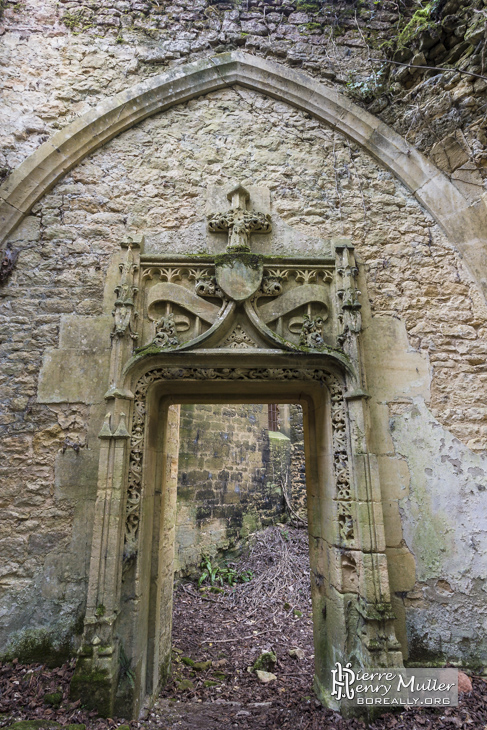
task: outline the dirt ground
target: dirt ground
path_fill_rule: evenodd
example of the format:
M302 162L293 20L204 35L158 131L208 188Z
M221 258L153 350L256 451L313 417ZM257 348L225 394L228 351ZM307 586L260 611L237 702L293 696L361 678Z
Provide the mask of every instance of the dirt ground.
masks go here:
M238 573L249 569L253 574L252 580L232 587L224 585L224 592L213 592L207 582L201 591L195 583L181 583L175 593L173 616L173 675L155 705L143 720L129 723L133 730L316 730L401 730L444 729L487 730L487 680L473 677L473 692L461 696L459 708L411 710L383 716L371 724L355 719L345 720L338 714L323 708L315 699L312 688L313 662L311 607L308 582L307 531L278 525L257 536L252 553L243 556L237 565L231 567ZM54 727L53 721L61 725L82 724L90 730L105 730L121 725L123 721L103 720L69 701L69 684L74 662L54 670L15 663L0 665L0 727L9 727L14 720L35 719L45 721L47 730ZM267 667L277 678L267 684L262 683L253 672L247 671L263 652L274 653L276 661ZM59 706L46 704L45 695L59 690L63 694Z

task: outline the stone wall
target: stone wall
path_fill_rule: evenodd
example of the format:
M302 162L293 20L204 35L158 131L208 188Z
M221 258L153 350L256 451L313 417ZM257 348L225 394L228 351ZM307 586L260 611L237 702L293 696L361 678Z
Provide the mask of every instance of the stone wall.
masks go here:
M1 575L2 648L13 630L49 628L55 638L72 632L83 611L91 536L90 523L96 490L97 434L104 415L105 370L108 357L119 244L128 232L144 232L150 252L200 252L218 249L214 239L209 246L204 224L207 186L234 180L271 188L274 230L269 253L320 255L328 251L330 236L350 236L361 265L365 363L369 388L373 445L380 466L391 580L397 612L425 657L440 651L450 660L485 660L486 608L480 598L485 574L487 405L486 391L487 307L455 247L402 185L354 145L301 112L245 89L233 88L210 94L142 122L90 156L47 193L10 239L21 255L9 282L1 288L2 381L2 534L6 540ZM103 99L171 66L239 45L259 55L270 55L356 97L423 149L452 174L475 176L473 196L479 194L484 155L482 83L446 73L427 78L428 71L391 76L391 85L365 93L371 74L370 51L404 21L384 3L362 3L357 11L349 4L250 3L246 5L120 2L110 4L27 2L5 4L1 59L5 96L0 114L1 172L5 176L54 132ZM483 67L483 41L465 41L480 3L457 6L465 17L463 38L446 28L447 6L433 3L439 12L445 50L469 43L456 63ZM419 53L424 27L397 42ZM455 130L446 152L436 143ZM396 54L395 42L380 52Z
M290 493L293 508L298 515L305 517L306 509L306 479L305 456L302 407L298 405L292 404L290 408L290 429L291 451L290 478Z
M275 436L268 431L267 405L205 405L181 407L176 548L176 571L184 571L198 566L202 554L214 555L221 551L235 549L240 540L263 527L286 518L280 480L289 478L289 457L285 451L282 459L276 458ZM289 444L287 436L277 434L280 439Z
M483 0L435 0L419 5L411 0L392 3L381 0L330 0L250 0L244 3L207 0L111 0L102 3L95 0L4 0L0 27L3 49L0 60L4 73L5 96L0 116L1 139L0 180L52 133L107 96L112 95L153 74L187 61L238 48L293 66L337 88L380 117L433 159L454 181L462 191L477 198L482 192L487 160L487 130L484 115L487 82L484 78L486 41Z

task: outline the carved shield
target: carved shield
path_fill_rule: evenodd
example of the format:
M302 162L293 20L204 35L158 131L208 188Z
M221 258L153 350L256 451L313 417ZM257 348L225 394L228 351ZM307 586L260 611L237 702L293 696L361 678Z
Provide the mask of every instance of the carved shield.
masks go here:
M236 301L244 301L257 291L261 283L263 275L263 257L250 253L229 253L216 257L215 262L217 283L227 296Z

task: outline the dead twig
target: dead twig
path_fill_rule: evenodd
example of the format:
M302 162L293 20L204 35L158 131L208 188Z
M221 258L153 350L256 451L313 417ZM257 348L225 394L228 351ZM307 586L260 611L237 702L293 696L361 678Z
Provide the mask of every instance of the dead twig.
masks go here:
M455 68L446 68L436 67L424 65L415 65L407 63L394 61L387 59L379 59L369 58L368 60L371 62L392 64L395 65L416 69L430 70L442 72L442 73L451 72L462 74L474 77L480 79L487 80L487 77L482 75L467 71Z

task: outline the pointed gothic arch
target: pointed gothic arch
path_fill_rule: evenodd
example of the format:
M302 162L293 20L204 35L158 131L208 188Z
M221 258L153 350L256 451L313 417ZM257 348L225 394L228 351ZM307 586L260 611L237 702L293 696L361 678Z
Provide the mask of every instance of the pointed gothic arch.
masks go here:
M485 219L483 201L471 206L456 188L430 162L384 124L330 88L287 68L238 51L193 63L152 78L104 102L51 138L13 173L1 190L3 201L0 209L6 237L48 189L91 152L144 118L209 92L238 84L302 109L353 140L399 178L428 210L465 255L480 284L485 266L481 245L484 238ZM94 530L84 648L73 685L100 710L110 715L118 700L135 715L147 696L157 688L163 656L157 649L158 631L136 633L127 625L138 620L138 614L122 613L120 598L123 545L125 538L129 445L134 436L133 412L139 380L133 378L139 363L127 364L127 347L124 355L122 339L129 337L130 297L116 303L113 368L110 377L113 386L106 395L113 407L110 421L103 425L96 518L100 526ZM334 643L328 640L317 662L329 652L327 662L318 671L320 697L327 699L324 672L330 670L332 658L373 657L375 664L399 663L388 596L387 564L383 544L383 527L376 465L364 442L352 439L347 431L356 481L352 498L337 501L333 518L323 516L323 530L343 524L344 540L330 538L326 576L334 575L340 596L347 593L342 557L362 566L362 573L375 576L360 586L352 622ZM277 399L312 397L310 384L316 380L328 393L321 430L324 434L330 420L332 393L324 378L309 375L317 369L342 373L342 402L346 404L345 422L354 424L358 435L365 433L366 394L351 370L347 381L345 362L322 354L317 361L298 353L299 367L295 351L265 353L265 367L273 371L273 377L186 377L184 368L205 368L205 356L197 364L193 352L181 352L179 361L173 354L157 354L151 368L181 368L178 378L158 377L150 393L151 403L147 432L154 443L153 473L143 475L150 488L133 496L135 506L148 497L153 508L156 504L154 485L163 468L169 420L169 395L163 384L171 383L171 398L176 384L219 382L228 399L231 385L244 380L253 381L248 396L255 401L259 385L276 384ZM113 635L124 621L126 625L121 634L131 641L130 653L137 676L137 688L117 698L120 637ZM152 527L144 533L146 542L139 554L141 570L148 571L151 556L157 551L160 533ZM152 578L138 581L143 590L144 621L155 615L161 593L151 591ZM340 598L327 603L327 617L332 626L344 628L351 620ZM226 360L227 375L242 358L238 352ZM164 410L164 424L151 423L160 406ZM298 375L288 378L281 376L292 364ZM289 381L299 387L283 392L282 383ZM347 259L342 269L350 274L355 265ZM156 295L169 300L168 286ZM354 504L355 514L338 504ZM331 467L325 467L314 461L310 471ZM146 377L148 359L139 377ZM160 568L154 575L154 582L160 581ZM317 479L318 488L324 488L324 479ZM342 244L344 258L349 246Z
M487 212L484 199L470 203L437 167L386 124L354 103L334 89L302 73L238 50L187 64L150 78L104 101L55 134L20 165L0 188L0 243L4 243L31 208L60 178L92 152L116 136L147 117L204 94L237 84L277 99L305 111L359 145L395 175L429 212L451 241L457 246L481 289L487 297L487 255L485 251Z

